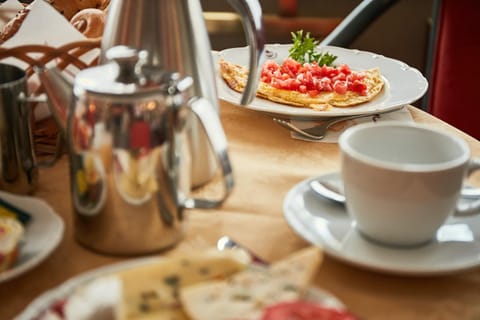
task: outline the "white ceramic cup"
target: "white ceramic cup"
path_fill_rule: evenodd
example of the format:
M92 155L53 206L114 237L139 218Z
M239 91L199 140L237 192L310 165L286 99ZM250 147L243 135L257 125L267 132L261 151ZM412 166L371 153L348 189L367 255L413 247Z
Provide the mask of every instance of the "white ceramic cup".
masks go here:
M480 168L480 159L470 159L470 151L466 142L457 136L422 125L393 122L360 124L350 128L343 133L339 140L342 161L341 166L346 198L347 211L355 222L355 226L359 232L368 238L388 245L405 246L419 245L431 241L439 228L452 214L467 215L478 213L480 207L480 200L467 208L460 209L457 205L465 176Z

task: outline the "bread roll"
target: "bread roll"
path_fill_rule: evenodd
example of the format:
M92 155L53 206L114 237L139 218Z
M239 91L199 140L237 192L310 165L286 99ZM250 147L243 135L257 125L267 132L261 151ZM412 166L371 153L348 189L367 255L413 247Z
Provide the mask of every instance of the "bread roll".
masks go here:
M13 36L19 29L22 23L28 14L30 10L28 8L24 8L16 14L17 15L8 22L8 23L3 26L0 32L0 43L4 42Z
M102 10L105 10L111 0L47 0L52 6L64 16L67 20L71 20L75 14L84 9L90 8L94 8Z
M105 22L105 18L106 14L103 10L92 8L88 8L80 11L73 16L70 22L73 26L88 38L97 38L102 36L104 28Z

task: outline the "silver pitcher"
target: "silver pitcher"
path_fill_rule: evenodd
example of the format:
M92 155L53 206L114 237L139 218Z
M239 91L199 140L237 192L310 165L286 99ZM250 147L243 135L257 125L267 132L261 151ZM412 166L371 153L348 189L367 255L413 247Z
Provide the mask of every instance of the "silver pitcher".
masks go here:
M52 112L65 131L67 149L70 163L71 192L74 212L74 233L78 241L88 247L101 252L113 254L142 254L164 249L178 242L183 236L184 209L196 207L216 207L227 197L233 187L233 178L227 151L227 142L218 115L209 101L204 98L192 96L189 90L193 82L190 77L180 77L178 73L166 72L145 63L148 54L123 46L116 46L107 51L109 63L80 71L75 78L72 87L57 68L37 68L36 71L48 96ZM192 113L205 130L207 138L223 172L224 193L215 199L193 199L190 194L191 188L191 162L187 134Z
M183 76L191 76L194 84L190 90L193 96L206 98L218 111L219 107L216 91L216 83L209 39L200 2L199 0L112 0L108 14L102 41L102 50L101 63L109 62L105 57L106 50L116 45L125 45L149 52L148 64L155 66L167 71L179 72ZM250 51L250 76L241 103L246 104L250 103L254 96L258 84L260 65L263 58L264 44L264 37L261 6L257 0L228 0L241 17ZM217 168L216 164L204 132L198 121L193 119L189 134L193 162L192 179L193 186L198 186L210 181Z
M21 194L29 194L34 191L38 183L38 168L35 158L31 126L32 122L27 89L27 76L25 71L15 66L1 63L0 66L0 189L6 191Z

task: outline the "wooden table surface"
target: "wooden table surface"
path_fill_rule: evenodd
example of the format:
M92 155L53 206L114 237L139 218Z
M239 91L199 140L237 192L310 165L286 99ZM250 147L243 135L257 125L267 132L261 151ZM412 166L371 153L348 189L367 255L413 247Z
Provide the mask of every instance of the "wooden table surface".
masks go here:
M279 259L294 251L309 245L293 231L283 218L282 203L285 195L294 185L308 177L339 170L339 149L336 143L314 143L291 139L287 131L274 124L269 117L222 102L221 109L222 122L228 138L230 155L235 176L236 185L233 192L221 208L210 210L192 210L188 212L187 232L184 239L174 250L184 246L208 247L215 244L220 235L230 235L265 259L272 261ZM480 319L480 267L450 275L442 276L411 277L382 274L349 265L326 255L323 263L318 270L314 285L326 290L341 300L351 311L362 319ZM34 196L45 199L64 220L66 228L63 240L58 247L44 262L23 275L0 284L0 319L12 319L40 294L59 285L66 280L87 270L121 261L127 258L97 254L79 245L73 238L67 160L65 155L55 167L41 170L39 186ZM416 108L409 107L414 120L444 129L465 138L472 150L472 156L480 156L480 142ZM470 182L479 185L480 180L477 174Z

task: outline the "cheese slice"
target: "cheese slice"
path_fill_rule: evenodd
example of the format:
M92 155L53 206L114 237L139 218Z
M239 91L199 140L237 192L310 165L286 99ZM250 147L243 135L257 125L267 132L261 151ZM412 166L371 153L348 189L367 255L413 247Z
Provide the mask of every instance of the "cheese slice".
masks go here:
M121 300L116 311L116 319L158 319L179 320L188 319L182 310L179 299L180 289L185 286L211 279L222 279L234 273L244 270L250 262L249 257L242 251L233 249L224 251L211 250L206 252L202 251L188 253L170 257L153 263L123 271L118 274L122 287Z
M292 301L301 298L307 289L322 260L322 251L318 248L312 246L297 252L273 264L268 268L253 267L240 272L225 280L212 280L181 288L180 298L185 311L192 320L218 320L237 319L248 320L259 319L265 307L272 304L283 301Z

